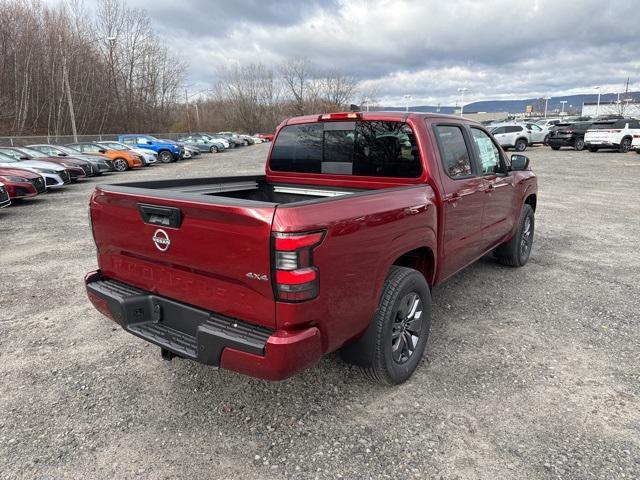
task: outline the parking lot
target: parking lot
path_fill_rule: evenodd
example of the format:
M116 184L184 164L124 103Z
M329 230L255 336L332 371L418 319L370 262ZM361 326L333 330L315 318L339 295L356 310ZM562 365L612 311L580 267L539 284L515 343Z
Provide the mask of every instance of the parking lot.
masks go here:
M140 179L251 174L262 172L268 146L264 144L127 173L95 178L0 211L0 478L266 478L619 479L640 479L640 246L640 155L531 148L525 152L540 178L536 238L530 263L523 269L504 268L487 256L434 292L433 326L423 363L408 382L394 389L373 385L333 354L313 368L281 383L269 383L185 361L162 362L158 348L128 334L100 315L87 300L82 276L97 265L87 214L88 199L96 184Z

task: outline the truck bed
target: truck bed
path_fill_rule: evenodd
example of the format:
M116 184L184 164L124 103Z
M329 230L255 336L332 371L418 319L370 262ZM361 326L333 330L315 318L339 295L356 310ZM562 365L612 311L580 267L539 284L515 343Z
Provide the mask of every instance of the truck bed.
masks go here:
M271 206L301 202L309 202L367 191L363 189L351 189L297 184L269 183L264 176L244 176L242 177L219 177L163 180L102 185L98 188L107 191L143 195L147 197L156 197L164 199L185 200L195 200L206 203L221 203L229 205L246 205L267 204Z

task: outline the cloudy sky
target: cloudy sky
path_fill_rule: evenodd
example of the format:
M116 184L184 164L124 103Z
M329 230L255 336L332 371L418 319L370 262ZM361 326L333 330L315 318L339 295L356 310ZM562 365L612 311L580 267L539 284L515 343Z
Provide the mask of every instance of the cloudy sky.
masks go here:
M319 70L335 69L358 77L363 92L376 91L381 103L402 105L405 93L412 96L412 104L454 104L458 97L457 88L468 88L464 103L475 100L537 97L549 94L593 93L596 85L603 86L603 91L618 92L629 75L635 91L640 88L640 34L638 30L637 0L532 0L516 2L509 0L283 0L279 1L265 0L128 0L126 5L147 9L156 29L176 52L190 63L188 79L193 88L205 87L215 80L219 67L239 62L277 63L295 56L306 56Z

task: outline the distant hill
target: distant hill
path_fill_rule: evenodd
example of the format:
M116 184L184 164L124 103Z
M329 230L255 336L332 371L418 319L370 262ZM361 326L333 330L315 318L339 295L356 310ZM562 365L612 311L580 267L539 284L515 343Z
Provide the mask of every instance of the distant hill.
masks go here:
M538 98L532 98L520 100L493 100L481 101L465 104L464 111L468 113L477 112L499 112L520 113L525 112L528 105L533 106L534 112L544 108L544 104ZM547 107L548 113L554 112L556 109L560 112L562 106L560 102L566 100L565 111L568 111L571 104L579 112L585 102L597 102L597 94L583 94L549 98ZM438 112L446 114L453 114L456 107L452 106L434 106L425 105L421 106L410 106L410 110L420 112ZM604 103L616 102L617 94L602 94L599 102ZM640 92L630 92L624 95L628 98L632 98L634 102L640 102ZM378 110L395 111L403 111L406 107L382 107Z

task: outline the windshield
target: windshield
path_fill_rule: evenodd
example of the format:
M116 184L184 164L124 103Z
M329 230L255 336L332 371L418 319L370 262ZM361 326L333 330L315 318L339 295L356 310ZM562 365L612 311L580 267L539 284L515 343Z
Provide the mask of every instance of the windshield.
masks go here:
M270 162L270 168L275 171L347 175L412 178L418 178L423 171L413 132L406 123L395 121L340 121L312 123L286 126L280 132L273 147Z
M129 150L132 148L127 145L117 142L103 142L99 144L99 146L104 149L111 149L121 151L125 150Z
M53 147L69 155L75 155L83 153L79 150L73 149L75 148L60 146Z
M33 149L25 147L20 147L19 151L31 157L38 158L43 158L48 156L44 153L40 151Z
M16 163L19 161L1 152L0 153L0 163Z

